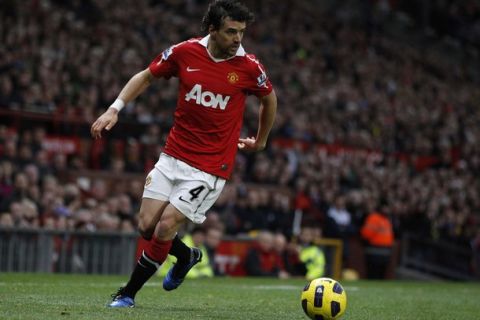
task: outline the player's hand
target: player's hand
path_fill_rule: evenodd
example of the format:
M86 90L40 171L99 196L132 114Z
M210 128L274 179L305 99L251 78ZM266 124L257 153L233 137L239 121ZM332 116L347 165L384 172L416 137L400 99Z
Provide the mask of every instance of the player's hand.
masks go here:
M107 130L108 131L117 123L118 119L118 112L115 108L110 108L105 112L92 124L91 129L91 133L92 137L96 139L101 138L101 133L103 129Z
M265 144L261 144L254 138L256 137L251 137L247 138L239 138L238 147L240 150L247 151L259 151L264 149L265 148Z

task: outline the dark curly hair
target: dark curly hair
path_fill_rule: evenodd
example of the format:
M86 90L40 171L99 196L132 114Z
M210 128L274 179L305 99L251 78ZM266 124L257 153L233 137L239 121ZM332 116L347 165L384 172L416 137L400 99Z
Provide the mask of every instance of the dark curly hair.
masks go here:
M207 11L202 20L202 30L207 32L211 24L217 31L220 28L225 18L229 17L233 20L241 22L245 22L249 24L254 21L254 14L243 4L237 1L233 0L214 0L209 6Z

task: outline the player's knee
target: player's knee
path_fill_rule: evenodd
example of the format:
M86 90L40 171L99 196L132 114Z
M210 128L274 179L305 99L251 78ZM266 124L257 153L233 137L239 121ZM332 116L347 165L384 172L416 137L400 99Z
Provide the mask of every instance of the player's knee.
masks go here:
M167 240L172 239L175 235L177 231L179 226L171 219L167 219L159 222L155 229L155 236L159 239L163 240Z
M156 227L155 230L155 234L157 237L161 237L165 236L168 232L171 226L170 225L168 222L169 221L160 221Z

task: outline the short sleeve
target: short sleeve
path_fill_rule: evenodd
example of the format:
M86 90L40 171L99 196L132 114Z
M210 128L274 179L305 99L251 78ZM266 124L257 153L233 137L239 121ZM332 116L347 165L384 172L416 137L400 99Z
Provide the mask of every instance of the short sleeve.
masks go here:
M253 94L258 97L262 97L267 95L271 93L273 89L273 87L267 75L264 66L252 55L250 54L246 56L249 62L250 68L250 74L251 82L247 90L249 94Z
M175 46L172 46L164 51L159 55L150 63L149 68L150 72L156 77L162 77L168 79L173 76L177 75L178 66L177 63L178 55L175 49Z

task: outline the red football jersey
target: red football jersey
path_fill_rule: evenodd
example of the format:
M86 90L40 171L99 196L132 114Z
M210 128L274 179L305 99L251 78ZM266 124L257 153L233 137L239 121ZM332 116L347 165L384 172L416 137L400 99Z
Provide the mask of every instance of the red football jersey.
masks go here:
M246 53L240 45L235 57L227 59L217 59L211 56L207 49L209 36L202 39L192 39L173 46L166 50L150 63L149 69L154 76L168 78L175 76L179 78L179 89L176 109L174 115L174 124L170 131L165 147L164 152L201 170L223 178L228 178L232 172L245 109L245 99L248 94L253 94L259 97L267 95L272 91L272 86L266 75L264 68L254 56Z

